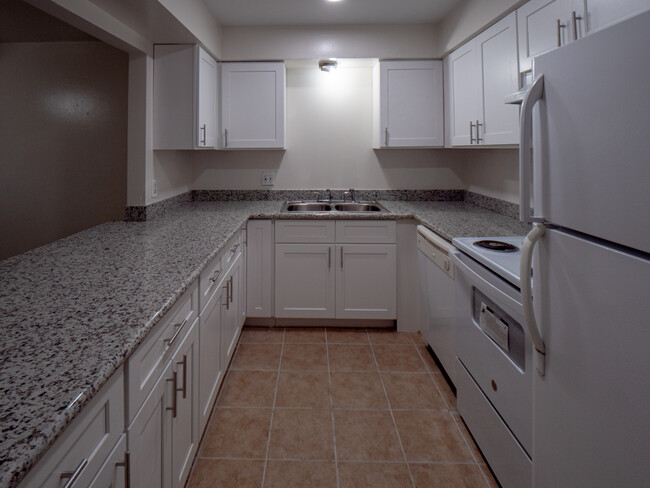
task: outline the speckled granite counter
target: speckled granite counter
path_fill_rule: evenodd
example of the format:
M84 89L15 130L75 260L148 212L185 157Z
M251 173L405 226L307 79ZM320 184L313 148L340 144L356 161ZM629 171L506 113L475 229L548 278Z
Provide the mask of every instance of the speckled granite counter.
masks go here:
M15 486L55 440L66 426L133 351L158 321L248 218L416 218L446 238L471 235L517 235L525 233L527 228L511 218L462 202L382 202L391 214L310 215L281 213L281 201L188 202L149 222L116 222L104 224L4 261L0 262L0 329L4 337L0 347L0 488ZM66 407L81 394L71 409Z

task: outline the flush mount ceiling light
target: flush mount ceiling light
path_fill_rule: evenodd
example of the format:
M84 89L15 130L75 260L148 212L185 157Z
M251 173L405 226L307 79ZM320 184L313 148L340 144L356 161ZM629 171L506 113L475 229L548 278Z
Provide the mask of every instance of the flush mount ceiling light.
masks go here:
M330 59L323 59L325 60L320 60L318 64L320 70L326 72L330 72L331 69L335 69L336 68L338 64L336 60Z
M339 2L343 0L341 0L326 0L329 2Z

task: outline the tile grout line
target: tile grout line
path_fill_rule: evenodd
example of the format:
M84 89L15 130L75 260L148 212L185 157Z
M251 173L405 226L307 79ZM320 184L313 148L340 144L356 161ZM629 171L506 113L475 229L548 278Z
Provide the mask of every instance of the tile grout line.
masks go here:
M489 488L490 484L470 445L468 440L459 425L457 420L453 414L452 409L434 378L434 373L427 365L427 369L431 378L431 380L438 391L448 409L454 423L461 436L466 447L469 451L471 456L474 461L473 465L477 466L485 483ZM426 363L418 346L419 345L415 343L418 354L422 360ZM444 378L443 376L443 381L447 381ZM443 374L437 373L441 376Z
M375 353L372 341L369 341L372 354L378 371L381 384L389 406L389 410L391 418L393 422L394 426L400 446L413 488L416 487L412 472L409 464L407 458L405 451L393 412L390 401L383 379L378 363Z
M328 339L327 328L324 328L326 352L327 364L328 380L329 384L330 412L332 427L333 442L334 456L335 465L336 481L337 488L341 487L340 486L340 481L338 463L338 457L336 441L335 426L334 414L333 399L333 393L332 384L330 363L329 356L329 343Z
M282 360L286 333L286 329L287 328L283 329L279 364L277 374L273 403L273 407L271 413L271 418L269 428L269 435L268 433L266 452L263 471L261 487L263 488L268 465L270 443L272 431L275 408L278 390L279 386L280 372L282 364Z

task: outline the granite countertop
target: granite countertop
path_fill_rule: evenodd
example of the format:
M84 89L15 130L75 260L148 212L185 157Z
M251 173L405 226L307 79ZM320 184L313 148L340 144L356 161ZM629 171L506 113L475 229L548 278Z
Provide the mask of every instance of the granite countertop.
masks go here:
M163 216L147 222L113 222L104 224L0 262L0 328L4 336L0 349L0 417L2 424L0 443L0 488L15 486L53 443L71 420L124 362L205 267L249 218L415 218L449 240L458 236L523 235L529 229L511 218L464 202L422 202L382 201L390 214L291 214L281 211L282 201L239 201L235 202L189 202L169 211Z

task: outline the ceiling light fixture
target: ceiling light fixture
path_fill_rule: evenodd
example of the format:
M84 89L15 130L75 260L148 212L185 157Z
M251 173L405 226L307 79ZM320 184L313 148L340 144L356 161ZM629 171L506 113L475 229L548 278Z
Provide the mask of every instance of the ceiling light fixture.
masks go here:
M318 64L320 70L326 72L330 72L331 69L336 69L337 65L338 65L337 60L329 59L323 59L325 60L320 60Z

